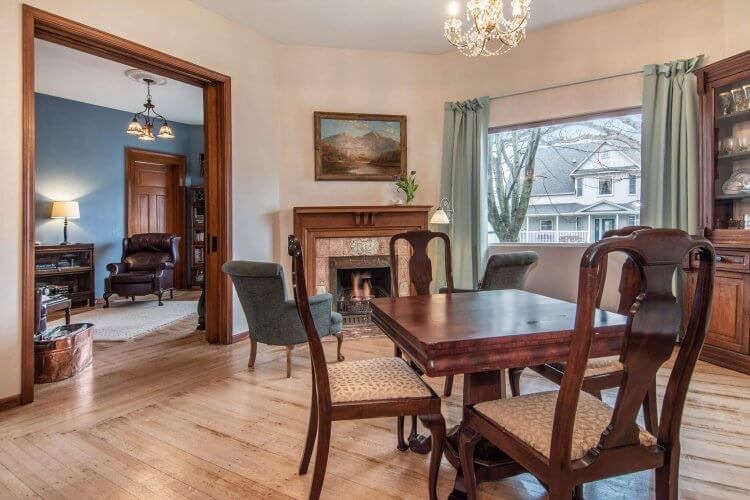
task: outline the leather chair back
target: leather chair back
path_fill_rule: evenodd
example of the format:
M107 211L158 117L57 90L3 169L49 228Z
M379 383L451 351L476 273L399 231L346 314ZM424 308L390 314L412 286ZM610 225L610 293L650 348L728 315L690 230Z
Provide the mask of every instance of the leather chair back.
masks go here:
M158 265L165 262L177 263L179 258L179 252L178 248L180 237L167 233L146 233L144 234L136 234L123 240L123 253L122 262L126 263L128 271L154 271Z

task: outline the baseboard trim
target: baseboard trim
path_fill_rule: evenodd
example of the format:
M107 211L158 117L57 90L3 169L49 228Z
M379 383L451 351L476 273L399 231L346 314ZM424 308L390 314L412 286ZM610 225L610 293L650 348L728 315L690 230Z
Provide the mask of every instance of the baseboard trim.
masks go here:
M20 406L21 402L21 393L16 395L10 396L0 399L0 411L6 410L18 406Z
M234 333L232 336L232 343L235 343L249 338L249 331L241 331L243 332Z

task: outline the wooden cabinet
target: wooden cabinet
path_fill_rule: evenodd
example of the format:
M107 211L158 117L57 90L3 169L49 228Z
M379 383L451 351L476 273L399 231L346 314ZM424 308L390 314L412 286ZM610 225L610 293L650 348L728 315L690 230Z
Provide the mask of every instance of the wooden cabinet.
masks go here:
M717 258L711 321L701 359L745 373L750 373L750 51L706 66L697 72L701 119L700 144L700 210L699 219L700 229L715 245ZM697 263L690 261L686 291L688 298L693 296Z
M94 244L70 244L68 245L41 245L35 247L35 287L41 286L50 288L62 295L66 296L75 304L87 304L93 308L95 301Z

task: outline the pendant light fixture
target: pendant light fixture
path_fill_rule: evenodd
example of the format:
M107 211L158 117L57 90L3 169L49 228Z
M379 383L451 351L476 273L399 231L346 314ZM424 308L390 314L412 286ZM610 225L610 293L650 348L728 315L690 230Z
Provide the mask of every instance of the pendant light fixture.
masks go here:
M140 141L154 141L157 137L161 139L172 139L175 137L174 133L166 119L155 110L155 106L152 102L152 98L150 90L152 84L160 85L164 82L157 82L152 75L144 75L138 70L132 70L125 73L135 80L144 82L147 87L147 92L146 101L143 106L145 110L136 113L127 128L126 133L130 135L135 135ZM161 120L161 125L158 129L158 133L154 136L154 129L158 125L157 120Z

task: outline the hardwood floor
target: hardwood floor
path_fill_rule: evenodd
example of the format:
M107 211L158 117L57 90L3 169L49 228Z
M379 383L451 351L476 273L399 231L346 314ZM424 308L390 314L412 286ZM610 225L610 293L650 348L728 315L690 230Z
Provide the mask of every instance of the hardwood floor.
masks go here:
M306 498L312 474L300 477L296 473L306 431L310 394L309 356L306 349L295 349L293 378L285 378L284 349L259 345L255 371L247 371L248 342L226 347L206 344L201 333L194 331L195 317L191 317L129 343L95 344L94 365L76 378L50 385L38 385L36 403L0 413L0 498L29 497L56 498ZM680 498L750 498L750 377L700 362L689 393L683 427ZM395 418L334 423L324 498L425 498L428 457L396 450ZM585 485L586 498L649 498L652 494L653 473L641 473ZM528 474L479 488L482 498L545 498L545 489ZM344 341L344 354L350 359L390 355L393 347L385 337ZM450 426L460 418L461 378L457 377L454 394L444 402L444 413ZM522 379L522 392L553 388L549 383L527 371ZM438 494L444 499L451 490L454 471L444 460ZM335 359L335 342L325 343L328 359ZM429 379L438 394L444 379ZM615 393L604 395L611 405ZM664 373L658 383L667 381Z

